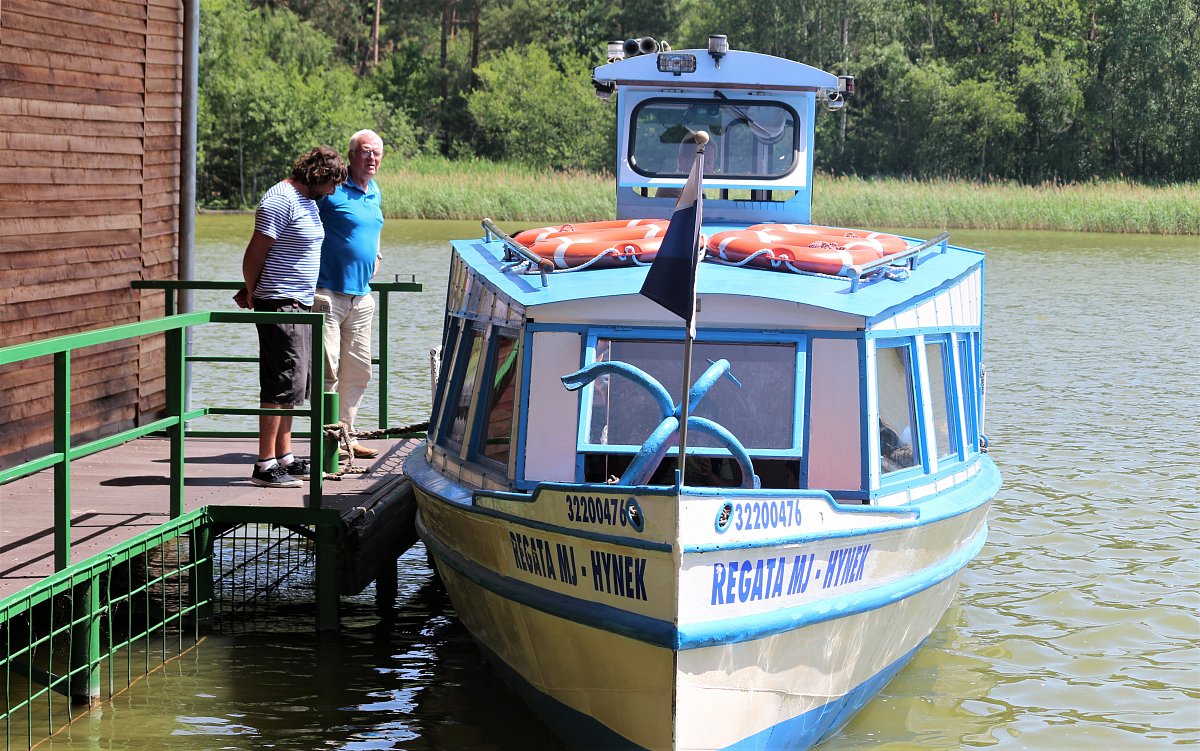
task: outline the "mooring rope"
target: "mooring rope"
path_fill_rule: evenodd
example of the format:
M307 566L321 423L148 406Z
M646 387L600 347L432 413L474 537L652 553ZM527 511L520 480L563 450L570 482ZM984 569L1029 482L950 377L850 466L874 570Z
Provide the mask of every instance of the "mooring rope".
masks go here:
M413 437L428 432L429 422L418 423L402 427L382 429L370 431L350 431L347 425L343 422L324 425L323 430L326 440L336 441L348 459L346 465L334 473L324 472L324 479L339 480L346 474L359 474L367 472L368 468L355 465L352 445L353 439L364 438L369 440L395 436L402 437Z

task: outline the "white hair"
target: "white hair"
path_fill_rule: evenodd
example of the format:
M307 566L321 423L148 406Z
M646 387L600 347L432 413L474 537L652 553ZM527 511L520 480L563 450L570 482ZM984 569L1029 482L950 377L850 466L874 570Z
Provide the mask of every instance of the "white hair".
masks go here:
M355 133L350 137L349 142L348 151L352 152L365 140L370 140L378 142L382 150L383 144L383 140L378 134L371 130L367 129L363 129Z

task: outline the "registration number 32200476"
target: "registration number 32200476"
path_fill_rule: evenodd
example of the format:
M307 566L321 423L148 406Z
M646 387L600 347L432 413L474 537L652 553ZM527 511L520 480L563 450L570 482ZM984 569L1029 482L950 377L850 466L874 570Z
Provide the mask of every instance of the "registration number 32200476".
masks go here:
M799 527L801 523L801 511L793 498L788 500L760 501L741 503L734 503L730 517L730 525L737 531L748 530L771 529Z

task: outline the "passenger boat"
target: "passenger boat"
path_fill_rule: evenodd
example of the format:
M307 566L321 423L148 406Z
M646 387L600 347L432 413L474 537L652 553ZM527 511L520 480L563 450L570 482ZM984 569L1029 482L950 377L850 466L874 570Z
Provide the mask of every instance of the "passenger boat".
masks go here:
M983 435L983 255L939 237L924 239L811 225L813 142L818 105L837 109L853 89L853 81L792 61L728 48L721 36L705 50L664 51L647 39L593 72L597 92L618 99L617 220L599 225L563 223L511 235L487 220L482 237L453 242L442 351L428 440L405 465L418 496L418 528L460 618L481 648L539 716L573 748L694 749L803 749L834 734L912 658L946 613L963 572L985 543L989 504L1001 485ZM671 282L694 297L694 336L675 314L640 292L689 206L701 214L704 257Z

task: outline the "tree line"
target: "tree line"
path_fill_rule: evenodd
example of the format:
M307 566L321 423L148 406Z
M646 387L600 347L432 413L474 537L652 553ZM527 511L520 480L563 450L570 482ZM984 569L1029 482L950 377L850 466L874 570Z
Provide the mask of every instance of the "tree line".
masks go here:
M1116 178L1152 183L1200 180L1200 5L1193 0L728 0L714 4L692 0L252 0L201 0L199 198L208 205L247 205L284 174L296 153L317 142L342 148L350 132L369 126L384 136L389 156L439 154L449 158L513 161L555 169L612 170L615 129L613 107L594 98L589 69L604 62L607 41L651 35L677 48L704 47L709 33L726 33L731 47L781 56L857 78L857 94L842 112L818 116L817 167L833 174L1064 183Z

